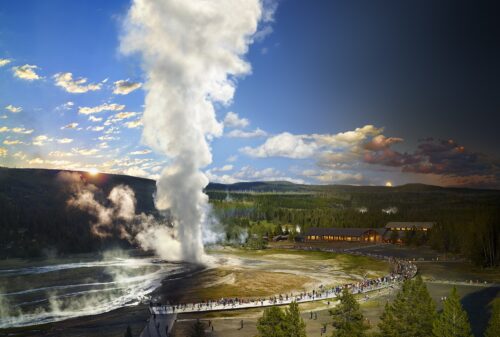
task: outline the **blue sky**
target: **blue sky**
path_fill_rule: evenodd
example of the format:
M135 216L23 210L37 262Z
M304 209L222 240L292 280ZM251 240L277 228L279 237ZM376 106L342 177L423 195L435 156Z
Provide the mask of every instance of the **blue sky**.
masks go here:
M289 180L297 182L328 184L399 184L418 182L452 186L499 187L499 152L496 127L499 121L499 30L492 9L483 4L469 5L443 1L385 2L383 6L372 1L319 1L314 3L292 0L280 0L272 22L261 26L246 58L253 68L251 74L239 79L232 105L218 107L217 116L224 125L224 135L211 141L214 163L205 169L211 181L228 182L256 180ZM119 50L122 21L130 5L129 1L55 1L18 0L3 2L0 10L0 165L12 167L37 167L77 169L91 169L156 178L169 159L141 144L141 116L144 104L144 76L137 57L122 55Z

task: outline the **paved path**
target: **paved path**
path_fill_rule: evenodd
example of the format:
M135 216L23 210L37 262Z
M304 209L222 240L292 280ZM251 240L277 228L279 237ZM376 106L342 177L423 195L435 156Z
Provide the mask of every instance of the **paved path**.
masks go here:
M360 250L368 248L377 247L381 247L389 245L388 243L377 243L375 244L370 245L355 247L351 248L347 248L343 249L344 252L348 252L353 251Z
M166 315L157 315L155 316L151 315L146 326L139 337L167 337L167 325L169 335L171 332L177 316L177 314L168 314Z
M458 281L438 280L425 280L426 283L440 284L453 285L467 286L484 287L495 287L500 286L500 284L496 283L492 283L486 282L488 283L480 282L476 282Z

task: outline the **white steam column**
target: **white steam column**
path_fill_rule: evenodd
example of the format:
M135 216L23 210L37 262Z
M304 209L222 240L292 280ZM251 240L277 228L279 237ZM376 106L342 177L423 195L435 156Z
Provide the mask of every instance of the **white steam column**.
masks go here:
M201 169L211 163L212 158L209 140L222 134L223 126L216 119L213 103L229 104L233 97L236 85L234 77L250 73L251 67L242 57L247 52L263 12L262 4L257 0L134 0L124 24L124 33L121 40L121 51L127 54L138 53L142 58L142 65L146 75L146 96L143 120L144 127L142 137L145 144L170 158L169 166L164 169L157 184L156 207L161 210L169 209L174 219L174 223L181 246L181 257L187 261L200 261L203 256L202 229L208 207L208 198L202 191L209 181Z

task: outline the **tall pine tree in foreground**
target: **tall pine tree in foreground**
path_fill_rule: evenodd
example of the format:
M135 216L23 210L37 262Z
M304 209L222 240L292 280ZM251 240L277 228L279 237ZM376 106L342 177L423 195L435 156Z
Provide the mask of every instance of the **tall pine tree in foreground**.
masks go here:
M306 337L306 331L305 329L306 325L304 321L300 315L299 307L297 302L293 301L286 310L285 313L286 337Z
M257 322L258 337L306 337L305 323L301 317L298 305L296 302L292 302L284 312L278 307L272 307L265 309L262 317Z
M205 337L205 327L203 323L198 319L194 324L192 327L190 337Z
M279 307L273 306L264 310L263 315L257 322L258 337L286 337L285 315Z
M493 308L491 316L488 325L487 329L485 332L485 337L496 337L500 336L500 299L496 298L493 303Z
M332 324L336 329L331 336L338 337L362 337L367 336L365 332L368 328L364 321L359 305L353 295L345 288L344 288L340 297L340 302L334 309L330 310L330 314L332 317Z
M378 325L382 336L387 337L427 337L432 336L433 330L433 325L436 315L435 304L430 296L424 283L419 275L413 280L408 280L404 282L401 289L392 303L386 305L384 312Z
M434 336L439 337L473 337L468 317L466 312L461 305L460 299L454 286L449 296L449 297L444 300L443 305L443 309L434 322L433 329Z

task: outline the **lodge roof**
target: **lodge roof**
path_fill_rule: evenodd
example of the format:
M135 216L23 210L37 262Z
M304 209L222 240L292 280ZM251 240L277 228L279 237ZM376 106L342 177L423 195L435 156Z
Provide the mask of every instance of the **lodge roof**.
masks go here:
M377 231L381 236L385 230L384 228L382 233L378 229L370 228L326 228L312 227L307 230L305 236L344 236L359 237L366 233L370 231Z
M410 228L425 228L429 229L432 228L435 223L433 222L389 222L385 227L386 229L403 228L401 227Z

